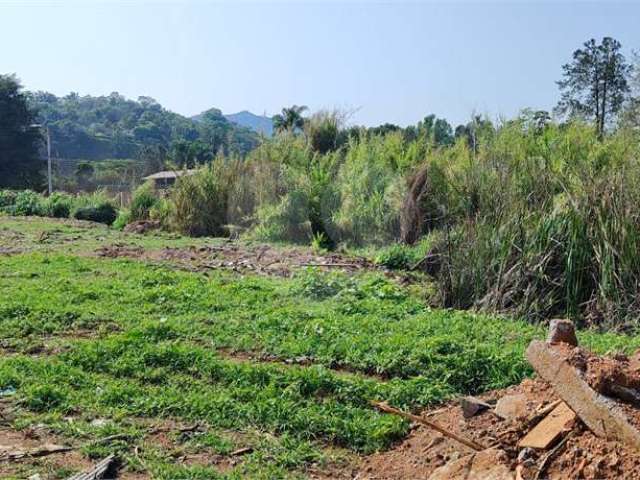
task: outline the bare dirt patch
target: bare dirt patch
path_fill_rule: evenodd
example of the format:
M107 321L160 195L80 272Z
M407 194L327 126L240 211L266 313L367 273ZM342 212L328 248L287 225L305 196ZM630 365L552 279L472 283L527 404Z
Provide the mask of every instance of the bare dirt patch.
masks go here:
M47 445L50 447L66 445L63 440L53 435L44 428L33 427L22 431L18 431L10 429L0 429L0 477L5 478L12 476L20 478L24 474L28 472L40 472L42 478L46 478L58 470L65 469L80 471L91 467L93 463L76 450L54 453L45 456L35 457L27 454L24 458L16 459L15 455L19 453L35 452Z
M265 245L250 246L231 243L227 245L215 246L166 247L161 249L145 249L140 246L120 243L99 247L95 252L96 256L111 258L131 258L152 261L169 262L190 270L202 271L223 269L241 273L253 273L289 277L295 269L310 267L354 272L366 269L379 269L367 258L347 256L336 254L316 255L307 249L297 248L280 249Z
M439 467L473 453L473 450L425 426L416 426L405 440L391 450L373 455L365 459L356 478L374 480L408 479L426 479ZM562 449L549 463L542 478L561 479L571 479L575 478L598 479L640 478L640 457L636 451L617 442L597 437L581 424L573 429ZM452 402L423 412L422 416L444 427L449 431L489 447L496 446L507 454L514 477L519 455L523 451L516 445L530 428L526 421L520 420L509 421L501 419L491 411L487 410L465 420L458 402ZM546 382L539 380L525 380L519 385L503 390L493 391L481 396L482 400L492 403L506 395L524 395L528 411L534 411L557 400L553 390ZM540 462L547 452L530 452L532 462L529 468L524 468L521 472L523 480L534 479Z

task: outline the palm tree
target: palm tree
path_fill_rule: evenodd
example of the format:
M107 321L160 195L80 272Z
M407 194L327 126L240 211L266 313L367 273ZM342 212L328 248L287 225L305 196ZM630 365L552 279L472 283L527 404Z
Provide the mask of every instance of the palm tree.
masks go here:
M294 132L297 130L301 130L304 128L305 120L302 116L302 113L308 108L305 106L294 105L288 108L283 108L281 114L274 115L273 120L273 124L274 128L277 133L288 132Z

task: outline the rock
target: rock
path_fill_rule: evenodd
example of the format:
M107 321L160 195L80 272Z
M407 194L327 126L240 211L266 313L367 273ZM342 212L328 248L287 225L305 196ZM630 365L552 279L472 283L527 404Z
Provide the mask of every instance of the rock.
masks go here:
M525 461L530 459L536 455L534 450L532 448L526 447L528 448L523 448L519 453L517 457L517 462L520 463L524 463Z
M543 342L533 340L526 350L526 357L540 377L549 382L557 394L591 430L596 435L608 439L622 442L633 448L640 450L640 431L630 424L624 413L614 402L600 394L590 387L575 368L568 363L566 357L558 348Z
M491 408L491 405L475 397L469 396L459 398L460 405L462 409L464 418L470 418L472 417L481 411Z
M521 394L516 394L514 395L507 395L499 399L494 410L495 414L506 420L513 420L519 418L527 417L527 407L526 396Z
M427 480L466 480L469 474L474 455L467 455L454 461L449 462L433 471Z
M497 448L490 448L461 458L450 462L443 466L437 469L429 476L429 480L513 480L514 476L510 471L508 463L508 458L504 451Z
M524 447L529 447L537 449L546 449L557 439L572 426L575 421L576 417L575 413L568 407L566 403L562 402L520 440L519 446Z
M475 454L467 480L513 480L514 476L510 470L508 461L508 457L504 451L497 448L491 448L482 451Z
M578 346L578 341L575 332L574 323L567 319L554 319L550 321L547 342L551 344L559 343L563 342L573 346Z
M132 233L143 234L151 230L160 228L160 222L151 220L140 220L128 224L124 227L123 231L128 233Z

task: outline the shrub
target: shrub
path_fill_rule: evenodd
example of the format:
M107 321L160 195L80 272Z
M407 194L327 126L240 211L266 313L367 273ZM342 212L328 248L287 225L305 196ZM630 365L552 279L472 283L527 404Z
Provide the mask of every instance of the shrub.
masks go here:
M130 217L129 221L146 220L150 219L150 212L158 200L151 183L147 182L138 187L135 191L133 195L130 207Z
M14 206L17 192L10 190L0 190L0 210L5 210L9 207Z
M173 205L171 209L167 209L171 225L184 234L196 236L224 236L228 234L229 221L233 195L240 176L244 169L242 161L234 158L226 159L219 155L212 163L199 169L196 173L179 177L171 191L170 198Z
M66 193L58 192L53 192L43 203L43 207L44 213L48 216L58 218L67 218L69 217L74 205L74 198Z
M10 213L17 215L42 215L44 211L43 202L43 198L38 194L30 190L23 190L16 193L14 203L10 208Z
M131 215L130 210L126 209L122 209L118 212L117 216L112 225L115 229L119 230L123 230L125 226L131 222Z
M102 223L109 225L113 224L117 216L117 211L111 202L105 202L95 206L80 207L76 210L73 217L79 220L84 220Z
M159 221L162 228L168 228L170 224L170 220L172 213L172 209L173 205L170 201L165 198L159 198L156 202L151 209L149 213L150 220L154 220Z
M381 250L375 258L375 263L390 269L395 270L407 269L420 259L417 256L417 251L409 247L396 243L394 244Z

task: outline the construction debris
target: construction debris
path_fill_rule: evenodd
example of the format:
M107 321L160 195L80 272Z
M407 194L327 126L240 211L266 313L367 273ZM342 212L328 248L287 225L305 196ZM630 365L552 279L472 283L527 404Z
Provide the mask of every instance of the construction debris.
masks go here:
M514 476L509 467L509 456L503 451L496 448L490 448L461 458L448 463L442 467L438 468L430 475L428 480L513 480Z
M464 418L470 418L482 411L491 408L491 405L475 397L469 396L459 398L460 405L463 411Z
M494 413L501 418L507 420L514 420L526 417L528 412L526 398L524 395L518 394L516 395L508 395L501 398L498 401L495 408Z
M552 444L565 432L572 427L573 423L576 419L575 413L568 407L566 403L562 402L537 425L519 442L519 447L528 447L536 449L547 449Z
M540 341L532 341L526 352L527 358L540 377L550 383L556 393L596 435L612 440L620 441L640 451L640 431L630 424L624 413L616 403L595 391L582 377L580 373L574 366L570 365L564 350Z
M373 455L366 460L359 479L382 480L413 478L460 480L530 480L580 478L593 480L598 479L640 478L640 351L628 356L618 353L600 357L577 346L572 324L564 319L551 322L548 342L531 341L525 355L539 376L536 380L526 379L520 384L502 391L489 392L478 397L465 397L417 416L402 412L383 404L380 410L397 414L428 427L412 429L410 436L395 449Z

